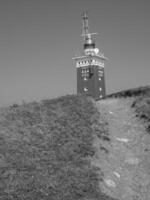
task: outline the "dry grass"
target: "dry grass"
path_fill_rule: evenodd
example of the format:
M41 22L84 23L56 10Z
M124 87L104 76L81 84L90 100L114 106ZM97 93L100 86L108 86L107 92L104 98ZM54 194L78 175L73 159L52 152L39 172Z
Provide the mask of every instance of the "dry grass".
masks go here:
M93 137L95 133L95 129L92 127L96 127L99 122L99 115L91 100L81 96L67 96L51 100L45 100L39 103L34 102L27 104L9 106L11 107L1 109L0 118L0 193L0 199L5 200L80 200L91 199L96 200L100 199L107 200L111 200L112 198L102 194L98 184L97 170L90 165L89 157L94 156L95 152L93 145ZM106 126L101 121L101 129L104 130L103 126Z
M45 100L39 103L35 102L27 104L19 105L15 104L7 108L1 108L0 115L0 199L5 200L116 200L130 200L130 196L134 200L149 200L150 196L148 191L149 187L150 165L149 147L150 127L150 89L147 87L126 91L112 95L98 103L96 108L94 101L83 96L78 96L72 95L50 100ZM122 142L126 140L119 140L120 136L129 138L132 142ZM127 194L129 196L122 196Z

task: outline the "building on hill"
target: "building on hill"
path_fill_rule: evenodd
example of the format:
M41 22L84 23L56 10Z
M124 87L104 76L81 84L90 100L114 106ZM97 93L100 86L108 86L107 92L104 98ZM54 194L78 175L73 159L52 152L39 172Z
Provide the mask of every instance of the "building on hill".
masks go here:
M96 48L95 42L93 38L93 35L97 34L95 33L89 33L88 17L86 12L84 12L83 15L83 32L82 36L84 37L84 43L83 47L84 51L82 56L76 57L72 59L74 59L76 63L77 73L77 93L80 94L85 94L89 96L91 96L96 100L98 100L105 97L106 93L105 84L104 67L104 63L106 59L102 53L100 53L98 48Z

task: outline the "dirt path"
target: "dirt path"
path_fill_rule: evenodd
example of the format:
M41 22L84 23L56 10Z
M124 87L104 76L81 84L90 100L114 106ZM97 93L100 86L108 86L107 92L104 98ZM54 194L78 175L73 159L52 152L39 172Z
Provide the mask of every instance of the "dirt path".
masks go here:
M145 132L144 126L141 122L137 120L133 111L130 106L133 100L129 98L127 99L108 99L101 101L97 102L98 108L102 114L108 122L108 128L110 138L110 142L106 141L105 142L95 137L95 142L94 144L97 150L97 153L95 157L92 161L93 165L101 168L104 175L104 180L99 182L101 188L103 192L113 197L117 198L121 200L149 200L150 198L150 152L148 155L148 150L150 143L150 137ZM108 154L107 152L102 150L104 148L108 150Z

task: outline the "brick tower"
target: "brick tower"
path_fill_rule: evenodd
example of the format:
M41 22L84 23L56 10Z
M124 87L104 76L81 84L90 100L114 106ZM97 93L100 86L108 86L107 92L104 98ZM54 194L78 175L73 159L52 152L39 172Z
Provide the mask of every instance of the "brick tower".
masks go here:
M98 48L96 48L95 42L91 36L97 34L95 33L89 33L89 30L87 13L85 12L83 15L83 32L82 36L84 37L84 44L83 46L84 50L84 54L81 56L73 58L76 62L77 74L77 93L80 94L85 94L89 96L91 96L96 100L98 100L104 97L105 97L106 93L105 88L104 66L104 62L106 59L102 53L100 53Z

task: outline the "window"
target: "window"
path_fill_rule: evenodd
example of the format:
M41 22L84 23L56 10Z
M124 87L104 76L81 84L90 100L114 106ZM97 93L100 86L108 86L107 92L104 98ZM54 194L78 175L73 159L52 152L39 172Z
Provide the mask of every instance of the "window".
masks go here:
M102 98L102 95L100 95L100 98Z
M84 81L88 80L87 79L87 77L84 77Z
M99 81L101 81L101 78L99 76Z
M89 90L86 88L84 88L84 91L87 92Z
M102 91L102 88L100 86L99 90Z
M103 74L103 71L99 70L98 71L99 74Z

